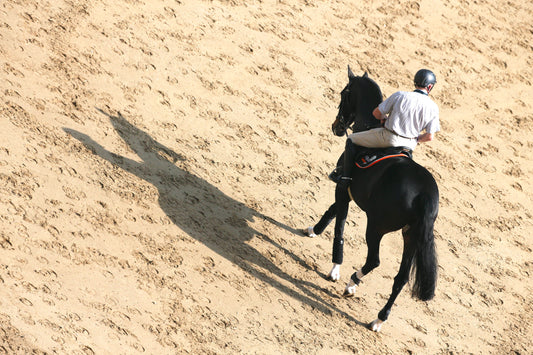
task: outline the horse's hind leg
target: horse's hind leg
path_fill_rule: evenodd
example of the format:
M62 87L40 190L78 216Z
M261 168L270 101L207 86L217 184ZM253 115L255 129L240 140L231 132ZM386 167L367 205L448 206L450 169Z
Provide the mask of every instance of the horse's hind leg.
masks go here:
M351 275L350 281L348 283L345 289L343 296L346 297L353 297L355 294L356 288L360 283L363 277L369 273L375 268L379 266L380 262L379 253L380 243L384 233L379 232L377 228L373 227L373 224L369 219L366 232L367 254L366 262L361 269Z
M392 291L387 303L379 313L378 318L369 325L369 329L377 332L380 331L382 325L388 318L392 307L397 297L409 279L409 274L413 260L414 254L416 250L416 245L414 239L408 235L409 229L404 229L403 231L404 243L404 249L399 271L394 280Z

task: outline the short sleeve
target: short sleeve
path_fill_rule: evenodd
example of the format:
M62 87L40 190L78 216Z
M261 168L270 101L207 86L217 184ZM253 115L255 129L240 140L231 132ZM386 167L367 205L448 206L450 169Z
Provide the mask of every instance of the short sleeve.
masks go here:
M440 131L439 111L437 106L438 105L434 104L430 112L430 117L431 117L428 123L425 128L426 132L430 133L434 133Z
M400 95L400 92L393 93L390 97L385 100L378 106L379 110L382 114L388 114L391 112L394 105Z

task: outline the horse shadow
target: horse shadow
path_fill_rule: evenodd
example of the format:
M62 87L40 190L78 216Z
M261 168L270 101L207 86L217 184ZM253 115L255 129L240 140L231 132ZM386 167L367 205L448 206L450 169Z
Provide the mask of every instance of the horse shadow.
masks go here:
M249 243L253 238L259 238L276 248L303 267L316 272L309 264L268 236L248 225L257 218L297 235L302 235L301 231L295 229L255 210L227 195L219 189L200 177L180 167L180 162L186 161L185 157L162 145L145 132L129 122L119 113L115 116L98 109L103 114L109 118L113 127L123 140L140 158L140 162L112 153L84 133L68 128L63 128L65 132L79 141L94 153L114 165L148 182L156 187L159 193L158 202L171 221L187 234L254 277L299 301L327 314L334 312L341 314L358 324L366 326L330 304L326 303L318 293L329 292L315 284L293 277L281 269ZM284 284L283 281L293 284L297 290Z

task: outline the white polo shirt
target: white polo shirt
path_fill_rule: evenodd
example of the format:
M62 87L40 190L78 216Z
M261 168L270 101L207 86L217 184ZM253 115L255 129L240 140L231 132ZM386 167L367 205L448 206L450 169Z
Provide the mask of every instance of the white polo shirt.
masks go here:
M385 122L385 128L392 131L401 136L408 138L416 138L424 130L428 133L434 133L440 130L439 113L438 106L427 95L417 92L412 92L398 91L381 103L378 107L381 113L389 115L388 119Z

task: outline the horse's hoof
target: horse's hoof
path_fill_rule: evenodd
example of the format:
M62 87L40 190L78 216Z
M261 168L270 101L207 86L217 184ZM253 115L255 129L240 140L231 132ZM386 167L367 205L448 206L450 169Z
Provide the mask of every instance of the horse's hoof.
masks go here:
M346 288L343 294L343 297L346 298L351 298L355 296L355 286L352 290L352 288Z
M329 281L335 282L339 280L338 279L333 277L332 275L327 275L326 280Z
M332 281L334 282L340 280L340 264L334 264L333 268L332 269L329 273L326 278L328 281Z
M381 330L381 326L385 322L379 319L377 319L373 321L373 322L368 325L368 329L369 329L375 332L379 332Z
M347 290L345 290L342 296L345 298L351 298L355 296L355 293L352 293Z
M344 298L350 298L355 296L357 285L352 281L354 280L350 280L350 281L346 287L344 292L343 295Z
M304 235L305 235L311 238L315 238L317 236L314 232L312 225L311 227L309 227L303 230Z

